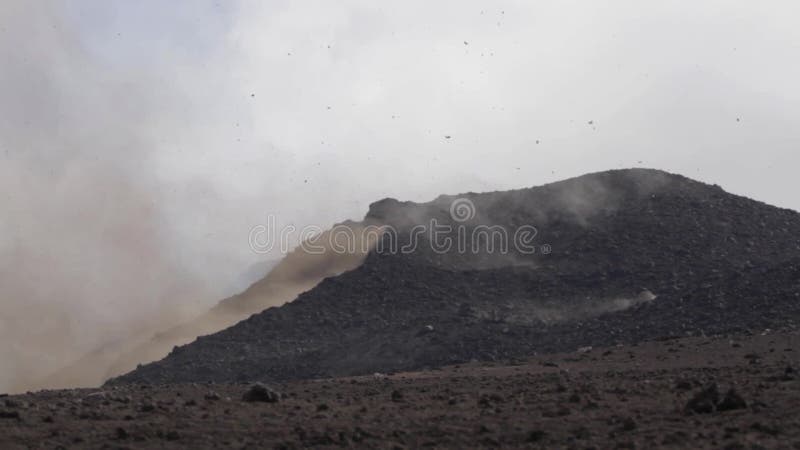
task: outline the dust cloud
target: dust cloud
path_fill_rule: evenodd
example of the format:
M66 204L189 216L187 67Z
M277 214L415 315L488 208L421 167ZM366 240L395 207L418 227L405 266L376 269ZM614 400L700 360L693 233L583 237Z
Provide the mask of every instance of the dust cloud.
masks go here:
M0 57L3 61L0 76L0 201L3 216L0 226L0 391L25 388L28 383L73 360L105 340L121 339L190 317L198 307L193 300L208 295L203 280L183 268L181 262L170 254L171 244L160 210L149 160L150 137L147 130L154 118L148 73L124 74L98 70L72 33L67 30L50 2L9 1L0 6Z
M292 300L299 294L312 288L324 279L358 267L375 244L381 234L367 231L363 223L349 222L346 226L353 238L346 248L338 247L335 235L337 228L313 235L300 247L290 252L264 277L239 294L223 300L208 311L186 322L162 329L154 333L141 333L124 340L110 342L82 357L74 363L30 384L33 388L70 387L85 387L98 386L108 379L128 372L137 366L163 358L175 347L192 342L199 336L215 333L267 308L278 306ZM305 249L314 246L315 252L311 253Z

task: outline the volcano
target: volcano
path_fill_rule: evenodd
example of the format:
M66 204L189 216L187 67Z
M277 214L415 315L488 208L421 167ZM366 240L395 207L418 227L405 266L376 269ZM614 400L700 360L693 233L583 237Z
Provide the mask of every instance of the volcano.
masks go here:
M547 185L511 191L442 196L426 204L385 199L373 204L358 228L378 226L383 235L359 266L324 280L284 305L269 307L228 328L173 349L168 356L106 382L110 385L145 383L284 381L425 369L472 361L506 361L538 354L690 336L761 332L765 329L796 329L800 318L800 214L725 192L722 188L657 170L629 169L590 174ZM526 231L524 246L510 238ZM420 232L424 228L436 227L438 235ZM504 246L499 233L509 238ZM444 250L442 242L453 244Z

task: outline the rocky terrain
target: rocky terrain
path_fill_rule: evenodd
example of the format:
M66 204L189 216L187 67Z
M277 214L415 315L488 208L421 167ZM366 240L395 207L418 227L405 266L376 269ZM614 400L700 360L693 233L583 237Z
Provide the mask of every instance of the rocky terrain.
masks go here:
M800 333L763 331L753 334L671 339L640 344L590 348L511 361L457 365L430 371L302 381L270 385L193 383L173 385L125 384L96 389L49 391L0 398L0 448L343 448L488 448L708 448L721 449L800 448Z
M270 382L436 368L448 364L523 358L536 353L573 351L579 347L637 343L657 339L759 331L766 329L795 330L800 319L800 214L727 193L720 188L659 171L636 169L598 173L544 186L513 191L440 197L427 204L404 203L389 199L373 204L364 223L385 225L392 229L359 267L326 280L283 306L269 308L227 329L173 349L167 357L109 381L109 386L131 383L230 382L261 381ZM474 251L438 251L423 235L414 252L397 251L410 241L412 227L432 221L453 226L450 235L455 240L460 227L470 231L482 225L499 226L512 234L522 226L536 226L536 244L551 251L523 252L511 245L507 253L492 251L487 240L478 241ZM473 216L458 222L450 209L456 199L468 199L474 207Z
M47 391L0 397L0 448L317 448L346 446L367 448L474 447L545 448L800 448L800 329L800 214L727 193L719 188L655 170L626 170L593 174L549 185L515 191L440 197L424 205L387 199L373 204L363 222L346 224L355 229L381 225L382 233L369 251L311 256L297 250L243 294L224 301L209 314L227 317L230 323L176 328L126 355L170 355L109 381L102 388ZM536 226L534 253L510 245L508 252L493 251L488 236L468 251L442 251L423 234L413 252L403 251L417 226L435 221L452 227L446 235L458 243L459 233L497 225L511 234L526 226ZM168 350L170 342L188 342L204 330L211 332L251 315L233 326ZM305 290L287 304L270 303ZM457 202L471 206L466 215L452 206Z

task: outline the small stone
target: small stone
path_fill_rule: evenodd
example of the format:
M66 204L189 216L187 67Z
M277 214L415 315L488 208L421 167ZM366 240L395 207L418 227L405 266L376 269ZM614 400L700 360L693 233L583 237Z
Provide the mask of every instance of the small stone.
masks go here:
M170 430L172 431L167 432L165 436L166 440L171 441L179 440L180 438L180 434L176 431L174 430Z
M539 442L543 440L546 436L547 434L545 431L541 430L534 430L528 433L527 442L532 443Z
M633 419L629 417L624 420L622 424L622 430L625 431L632 431L636 429L637 428L637 424L636 423Z
M391 395L391 397L392 401L397 402L399 402L403 400L403 393L398 390L394 390Z
M715 383L711 383L699 392L686 404L685 409L686 413L692 413L705 414L714 412L719 399L718 387Z
M128 432L123 428L122 427L118 427L115 431L115 435L116 439L121 440L127 439L129 436Z
M256 402L275 403L280 401L282 397L281 393L261 383L255 383L243 395L242 400L246 402Z
M155 410L155 406L153 404L149 403L146 403L141 405L140 411L145 412L151 412Z
M747 408L747 404L745 400L732 388L727 391L725 396L721 402L717 406L718 411L726 411L738 409L742 409Z
M0 411L0 419L19 419L20 417L19 412L15 411Z

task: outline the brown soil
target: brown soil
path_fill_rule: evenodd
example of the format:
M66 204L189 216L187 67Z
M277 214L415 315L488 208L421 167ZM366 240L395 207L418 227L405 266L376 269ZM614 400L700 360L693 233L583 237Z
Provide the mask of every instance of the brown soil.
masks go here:
M432 371L296 382L272 386L284 394L278 403L242 402L247 385L226 384L126 385L95 389L48 391L0 398L0 448L202 448L209 447L266 448L330 447L409 448L432 447L468 448L481 447L575 448L800 448L800 331L769 332L729 337L697 337L576 351L490 365L475 363ZM715 384L720 398L710 401L698 395L711 384ZM698 410L709 407L707 414L686 409L690 403Z

